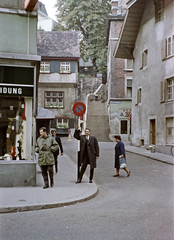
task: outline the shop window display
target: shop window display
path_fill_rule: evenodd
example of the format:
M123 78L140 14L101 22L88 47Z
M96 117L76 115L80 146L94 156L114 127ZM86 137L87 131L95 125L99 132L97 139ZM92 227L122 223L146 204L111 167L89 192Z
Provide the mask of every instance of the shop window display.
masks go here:
M22 147L23 133L23 122L26 121L25 110L25 105L24 98L20 97L0 97L0 131L1 135L0 142L0 156L1 160L18 160L23 159L22 156L22 151L23 145Z

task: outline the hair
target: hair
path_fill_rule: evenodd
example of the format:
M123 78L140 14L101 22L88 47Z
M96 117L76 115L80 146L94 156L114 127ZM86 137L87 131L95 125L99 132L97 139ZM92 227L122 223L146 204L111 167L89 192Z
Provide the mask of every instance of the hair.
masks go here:
M43 130L43 132L47 132L46 127L42 127L38 130L41 131L39 130Z
M51 133L56 132L56 130L51 130Z
M85 132L87 130L91 131L90 130L89 128L85 128Z
M121 142L121 136L119 135L115 135L114 137L115 139L119 139Z

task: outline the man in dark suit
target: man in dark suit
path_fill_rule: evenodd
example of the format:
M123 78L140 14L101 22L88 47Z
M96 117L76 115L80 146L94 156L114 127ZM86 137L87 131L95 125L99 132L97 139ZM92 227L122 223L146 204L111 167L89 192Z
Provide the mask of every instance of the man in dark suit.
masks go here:
M96 138L96 137L90 135L90 130L91 129L87 128L85 130L85 135L80 135L80 129L76 129L74 135L74 137L78 140L80 140L80 164L82 164L78 179L76 183L81 183L81 181L85 172L87 165L90 164L90 174L89 183L92 183L92 181L94 173L94 168L96 168L96 159L100 158L99 157L99 149L98 142Z
M52 133L52 137L54 137L59 146L61 151L61 155L63 155L63 148L60 137L59 138L56 134L56 130L52 130L51 133ZM57 174L58 171L58 162L59 148L57 151L52 154L54 154L55 164L55 170Z

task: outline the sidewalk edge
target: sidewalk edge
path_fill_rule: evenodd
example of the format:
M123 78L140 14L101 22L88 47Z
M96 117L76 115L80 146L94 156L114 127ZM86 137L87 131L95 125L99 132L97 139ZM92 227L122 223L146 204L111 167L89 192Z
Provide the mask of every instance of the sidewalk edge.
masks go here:
M67 206L73 205L75 204L84 202L93 198L97 195L99 191L99 188L96 184L96 189L94 193L90 195L90 196L75 200L71 201L55 203L46 204L36 205L27 206L11 207L6 207L0 208L0 214L10 213L23 212L28 211L32 211L48 209L57 208Z
M174 165L174 163L167 162L167 161L154 158L150 156L139 153L129 150L124 150L127 152L128 152L138 155L142 156L155 160L159 162L165 163L170 165Z

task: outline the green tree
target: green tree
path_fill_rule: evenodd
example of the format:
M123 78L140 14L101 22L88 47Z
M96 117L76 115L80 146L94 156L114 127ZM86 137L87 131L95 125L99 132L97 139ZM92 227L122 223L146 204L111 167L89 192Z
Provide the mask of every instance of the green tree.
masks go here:
M74 30L80 32L80 46L81 58L86 62L89 58L92 59L94 71L96 76L95 68L97 63L99 71L105 73L106 69L107 49L105 45L106 21L108 15L111 9L110 0L57 0L57 4L56 4L58 15L57 14L58 23L55 30Z

